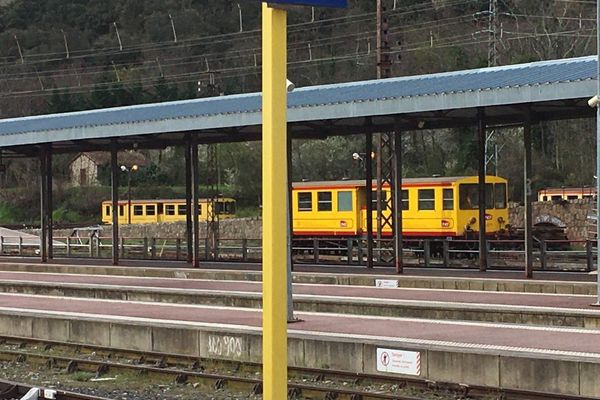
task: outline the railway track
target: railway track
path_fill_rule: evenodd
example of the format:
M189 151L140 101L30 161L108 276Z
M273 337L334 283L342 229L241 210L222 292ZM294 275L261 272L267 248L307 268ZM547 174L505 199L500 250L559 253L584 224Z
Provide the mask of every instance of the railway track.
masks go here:
M60 370L72 374L85 372L97 378L108 375L127 374L142 376L144 380L158 379L167 380L183 385L189 384L199 391L204 390L206 394L218 391L241 393L248 395L258 395L262 394L261 364L242 362L204 359L169 354L131 351L92 346L80 346L67 343L15 337L1 337L0 342L0 361L26 364L50 370ZM421 379L400 378L377 375L353 373L324 369L289 367L289 399L362 400L391 399L398 400L411 400L431 398L530 400L543 399L587 399L580 396L570 396L486 387L435 382ZM65 392L58 399L70 400L75 399L99 400L103 398ZM11 397L0 396L0 400Z

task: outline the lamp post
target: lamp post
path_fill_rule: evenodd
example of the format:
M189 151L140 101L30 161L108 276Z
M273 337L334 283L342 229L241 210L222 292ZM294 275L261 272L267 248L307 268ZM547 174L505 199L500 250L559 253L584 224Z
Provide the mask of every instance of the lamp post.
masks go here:
M121 171L126 172L127 172L128 197L128 224L131 224L131 172L135 172L139 169L138 165L133 164L129 169L126 165L121 165ZM119 211L113 210L113 212L117 212Z

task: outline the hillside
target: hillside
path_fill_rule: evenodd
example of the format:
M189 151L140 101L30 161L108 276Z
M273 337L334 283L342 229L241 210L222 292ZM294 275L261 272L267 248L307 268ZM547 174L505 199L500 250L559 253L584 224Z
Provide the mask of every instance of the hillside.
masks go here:
M253 1L209 0L119 0L28 0L0 1L0 118L255 91L260 90L260 6ZM400 76L591 54L595 52L595 4L572 0L535 2L524 0L385 0L393 76ZM369 79L376 77L375 0L350 0L350 10L316 10L314 16L310 7L289 13L289 76L298 86ZM535 129L535 188L550 185L580 185L592 183L594 152L593 120L538 125ZM405 133L405 174L410 177L437 174L468 174L475 171L475 145L471 131L422 131ZM332 138L325 142L299 141L294 144L294 179L338 179L362 174L349 155L363 146L362 137L348 139ZM260 191L258 169L245 167L252 160L258 164L261 149L257 144L222 145L222 181L248 202L257 204ZM518 200L522 194L522 163L521 132L514 130L499 130L491 137L490 148L499 147L498 173L512 180L512 197ZM153 182L182 184L179 150L149 154L154 163ZM0 181L5 187L30 186L26 192L35 197L37 169L23 160L9 161L9 169ZM69 157L62 157L55 162L56 176L66 176Z

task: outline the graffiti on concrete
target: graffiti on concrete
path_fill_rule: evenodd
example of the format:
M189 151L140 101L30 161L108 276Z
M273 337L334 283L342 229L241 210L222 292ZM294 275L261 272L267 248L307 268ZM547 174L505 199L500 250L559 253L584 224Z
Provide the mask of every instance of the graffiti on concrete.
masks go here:
M239 358L242 356L243 340L241 337L224 335L209 335L208 340L208 352L209 356L226 357L234 357Z

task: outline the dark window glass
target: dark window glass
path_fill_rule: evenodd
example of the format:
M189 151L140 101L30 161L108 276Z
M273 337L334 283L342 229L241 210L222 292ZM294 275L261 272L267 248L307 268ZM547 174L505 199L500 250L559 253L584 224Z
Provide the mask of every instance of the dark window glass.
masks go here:
M506 184L504 183L499 183L494 185L495 191L495 196L494 194L495 202L495 208L498 209L504 209L507 207L507 203L506 199L507 195L507 191ZM544 201L546 201L548 196L544 196Z
M435 189L419 189L418 192L418 210L435 210Z
M312 211L312 193L310 192L302 192L298 193L298 211Z
M138 216L142 216L143 214L143 206L141 205L134 205L133 212L134 215Z
M186 215L187 213L187 207L184 203L184 205L178 205L178 215Z
M543 201L548 201L548 196L543 196L542 202Z
M158 206L158 210L157 212L159 215L164 214L164 205L161 203L159 203Z
M111 207L109 206L105 206L105 211L106 215L111 215Z
M405 189L401 191L402 201L402 210L409 210L409 191Z
M443 210L453 210L454 208L454 190L452 189L443 189Z
M123 205L119 205L119 214L120 216L124 216L124 207Z
M568 195L567 198L567 200L573 200L578 199L578 196L576 195Z
M166 204L168 205L165 205L165 214L171 216L175 215L175 205L170 204Z
M225 213L228 214L232 215L235 214L235 202L231 201L229 201L224 203L225 209Z
M156 215L156 206L154 205L146 205L146 215L152 216Z
M479 205L478 192L478 184L461 184L459 187L459 201L460 209L465 210L478 209ZM490 183L491 184L486 184L486 208L490 209L494 208L494 204L493 200L494 196L494 185Z
M337 205L338 211L352 211L353 209L352 198L352 192L350 191L340 191L338 192L337 193L337 201L338 201Z
M318 192L318 211L332 211L332 193L330 192Z
M387 200L388 192L382 190L381 195L381 209L386 211L387 207ZM377 210L377 194L376 190L374 190L370 193L372 193L372 204L373 210Z

